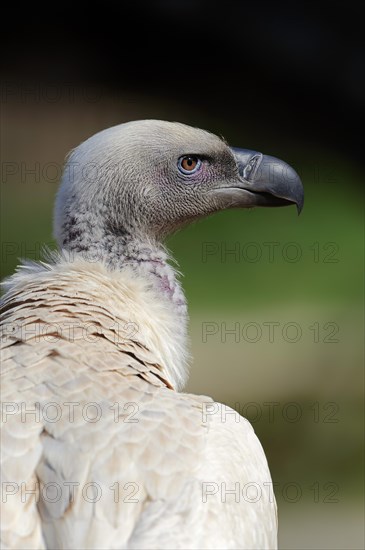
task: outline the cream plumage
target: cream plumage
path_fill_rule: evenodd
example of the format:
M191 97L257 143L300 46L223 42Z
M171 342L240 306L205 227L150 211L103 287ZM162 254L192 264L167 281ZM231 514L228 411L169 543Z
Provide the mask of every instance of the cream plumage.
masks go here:
M276 548L276 508L268 466L260 444L248 422L228 408L223 412L210 398L181 393L187 374L186 301L162 243L164 237L189 221L224 208L260 205L302 204L302 187L296 175L285 163L253 152L230 149L223 141L209 133L179 124L156 121L137 121L106 130L84 142L69 156L56 204L55 233L63 252L53 253L47 262L23 265L5 283L2 324L2 513L1 532L3 548L103 548L107 549L200 548ZM274 160L281 175L277 182L267 177L265 162L272 167Z

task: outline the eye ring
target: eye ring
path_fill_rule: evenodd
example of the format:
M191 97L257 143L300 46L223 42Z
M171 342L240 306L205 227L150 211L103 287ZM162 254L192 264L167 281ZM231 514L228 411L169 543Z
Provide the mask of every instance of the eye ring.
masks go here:
M198 156L192 155L185 155L181 157L180 157L178 161L178 167L179 171L185 175L191 175L197 172L201 167L202 162L201 161Z

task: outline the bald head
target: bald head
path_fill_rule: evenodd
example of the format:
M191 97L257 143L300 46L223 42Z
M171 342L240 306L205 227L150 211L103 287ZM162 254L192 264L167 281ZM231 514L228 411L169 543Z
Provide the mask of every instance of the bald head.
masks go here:
M274 206L301 202L299 177L286 164L274 159L280 165L279 182L265 175L263 159L270 158L251 151L233 150L223 140L208 132L178 123L152 120L130 122L107 129L86 140L69 155L56 202L54 231L60 246L86 249L91 238L95 242L129 234L141 239L160 240L190 221L229 207ZM283 167L290 169L290 173L283 174Z

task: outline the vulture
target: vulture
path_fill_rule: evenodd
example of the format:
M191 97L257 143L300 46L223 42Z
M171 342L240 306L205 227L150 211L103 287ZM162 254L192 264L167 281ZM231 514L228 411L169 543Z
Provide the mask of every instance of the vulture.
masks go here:
M249 422L227 406L215 402L209 397L183 393L190 359L187 332L187 305L177 272L164 242L167 236L191 222L224 209L296 205L299 212L303 204L303 189L298 174L285 162L255 151L233 148L212 133L179 123L140 119L97 132L68 155L55 205L54 234L60 249L47 252L41 263L26 261L5 281L2 302L1 386L2 390L1 464L2 475L1 536L3 549L272 549L277 547L277 511L271 478L265 454Z

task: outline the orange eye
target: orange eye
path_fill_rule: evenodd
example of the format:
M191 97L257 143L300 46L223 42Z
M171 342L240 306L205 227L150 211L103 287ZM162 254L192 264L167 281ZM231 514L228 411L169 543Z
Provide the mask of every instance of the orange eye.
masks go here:
M188 156L181 157L179 160L178 164L179 170L183 173L188 175L189 174L195 173L200 167L201 166L201 162L199 158L195 156L191 155L186 155Z

